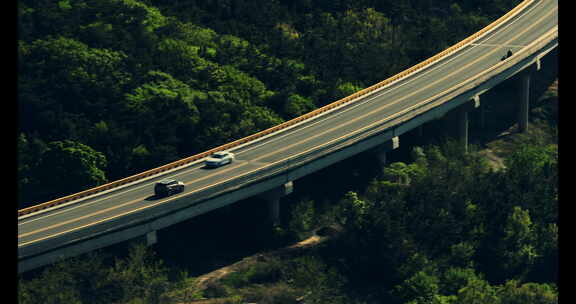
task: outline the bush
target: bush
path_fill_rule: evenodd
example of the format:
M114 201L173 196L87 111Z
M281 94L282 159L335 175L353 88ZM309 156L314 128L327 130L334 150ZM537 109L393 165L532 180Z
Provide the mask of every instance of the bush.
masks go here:
M231 287L238 288L244 287L251 284L260 284L277 282L281 277L281 272L282 262L278 259L272 258L266 261L256 263L244 269L239 270L230 274L220 281L224 284Z
M296 203L292 208L290 219L288 226L291 233L294 234L297 240L302 240L310 236L311 232L313 228L316 223L316 219L317 215L313 200L306 199Z
M277 283L279 284L268 285L270 284L262 285L255 285L241 289L238 292L241 296L244 302L252 302L262 304L294 304L298 303L297 298L302 295L302 293L285 283Z

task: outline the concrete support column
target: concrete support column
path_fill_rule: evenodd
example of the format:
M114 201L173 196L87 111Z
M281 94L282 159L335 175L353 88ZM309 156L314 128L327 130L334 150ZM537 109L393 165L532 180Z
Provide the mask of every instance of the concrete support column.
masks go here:
M480 107L480 128L483 129L484 129L486 125L486 121L485 117L486 113L486 109L484 108L487 106L482 106L484 107Z
M458 117L457 118L457 125L458 139L459 141L463 146L465 152L468 152L468 126L469 128L468 112L466 108L460 108L457 113Z
M158 241L157 236L157 232L158 231L154 230L152 231L151 231L146 234L146 238L147 246L151 246L157 243Z
M379 163L383 168L386 164L387 158L386 154L388 152L384 150L379 150L377 153L377 158Z
M458 140L462 145L465 152L468 152L469 132L469 117L468 112L477 108L480 107L480 100L479 95L476 95L468 102L460 106L454 110L454 114L456 119L456 135Z
M274 225L280 225L280 198L289 194L293 192L293 182L291 181L281 186L273 189L272 189L259 195L262 198L267 202L269 213L269 218L270 222Z
M280 196L274 196L276 197L269 198L267 201L269 213L269 221L274 225L278 225L280 222Z
M530 87L531 73L527 72L521 76L521 96L520 101L518 122L519 128L519 132L525 132L528 128L529 111L530 97Z
M479 111L480 128L484 128L485 126L485 115L486 109L485 111L485 106L483 107L481 106L480 97L479 95L475 95L471 100L471 105L472 103L473 107L472 109L478 109Z
M417 128L417 133L419 137L422 137L423 135L423 124L418 127Z
M399 147L399 138L400 137L397 136L393 137L393 138L381 145L376 148L377 158L381 166L385 166L387 161L387 158L386 153Z

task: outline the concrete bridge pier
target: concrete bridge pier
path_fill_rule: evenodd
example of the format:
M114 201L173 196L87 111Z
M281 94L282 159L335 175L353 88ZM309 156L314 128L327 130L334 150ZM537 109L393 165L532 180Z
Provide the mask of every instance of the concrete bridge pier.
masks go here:
M457 124L458 140L463 147L465 152L468 152L468 131L469 125L468 110L463 107L459 109L458 108L457 117Z
M484 107L480 107L479 120L480 120L479 125L480 123L480 128L483 129L486 127L486 106L482 106Z
M528 127L529 114L530 94L530 89L531 73L527 72L522 75L520 80L521 82L521 94L518 119L519 131L520 133L527 131Z
M156 230L152 230L146 234L146 242L147 246L151 246L157 243L158 241L157 235L157 231Z
M527 131L529 123L528 124L529 119L530 101L531 80L533 73L540 70L542 66L540 58L534 62L534 64L527 68L523 71L520 77L520 88L521 92L519 109L518 118L519 132L523 132Z
M469 117L468 112L477 108L480 107L480 99L479 95L475 95L470 101L462 105L456 109L457 131L457 136L458 140L462 145L465 152L468 152L469 132Z
M399 138L400 137L396 136L391 139L380 145L375 149L379 163L382 167L386 165L387 157L386 158L386 153L399 147Z
M269 213L269 221L275 226L280 224L280 198L289 194L293 192L293 182L291 181L280 186L263 193L258 196L262 198L267 202Z

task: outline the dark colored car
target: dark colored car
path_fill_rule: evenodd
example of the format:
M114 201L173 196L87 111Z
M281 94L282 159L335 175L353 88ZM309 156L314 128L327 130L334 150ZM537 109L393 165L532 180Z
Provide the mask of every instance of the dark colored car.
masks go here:
M156 183L154 189L155 195L158 196L169 196L176 193L181 192L184 190L184 183L180 181L178 181L171 179L167 179Z

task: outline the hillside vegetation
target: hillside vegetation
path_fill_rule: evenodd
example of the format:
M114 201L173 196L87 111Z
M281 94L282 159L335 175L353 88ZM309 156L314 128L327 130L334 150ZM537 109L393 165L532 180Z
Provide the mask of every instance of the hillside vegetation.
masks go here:
M56 198L124 177L185 157L277 124L331 102L384 79L447 47L486 25L519 2L511 0L475 1L379 1L373 0L307 1L230 0L222 1L104 0L98 1L76 0L47 1L18 0L18 188L19 208Z
M184 272L166 267L153 251L141 245L133 247L127 257L106 262L101 255L74 258L45 269L41 275L31 280L21 280L18 289L19 303L230 303L303 303L510 304L558 304L558 157L556 144L538 145L523 144L505 158L505 167L495 171L478 152L463 153L455 143L414 149L412 163L395 162L385 167L381 176L370 183L360 192L349 191L337 201L315 201L306 199L293 202L289 224L284 228L277 228L276 238L293 240L303 238L319 227L340 227L335 236L312 249L291 254L258 256L220 279L201 286L198 280ZM180 239L193 245L194 237Z
M520 1L407 1L369 0L309 1L254 0L172 1L165 0L35 1L19 0L19 89L18 179L20 206L57 197L184 157L294 117L390 76L472 33L514 6ZM100 251L66 260L18 278L18 303L111 303L294 304L298 303L363 304L558 304L558 99L556 91L549 91L532 112L529 133L504 135L486 145L502 162L495 167L473 144L467 154L451 140L414 147L407 158L376 169L370 156L341 165L359 169L330 177L334 183L303 194L288 196L282 225L261 233L269 248L294 243L317 233L330 236L318 246L275 254L255 255L218 279L205 284L185 270L207 261L190 260L183 266L161 259L155 250L140 244L131 247L125 255L110 256L112 251ZM200 246L196 234L210 231L187 231L178 236L179 248ZM245 206L247 214L262 206L255 204ZM366 178L364 167L379 173ZM318 173L318 182L334 171Z

